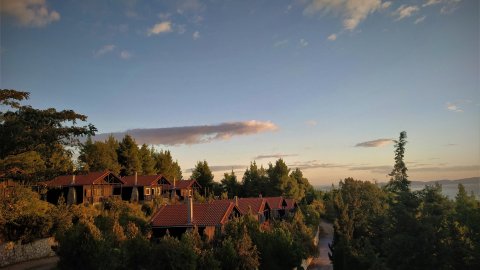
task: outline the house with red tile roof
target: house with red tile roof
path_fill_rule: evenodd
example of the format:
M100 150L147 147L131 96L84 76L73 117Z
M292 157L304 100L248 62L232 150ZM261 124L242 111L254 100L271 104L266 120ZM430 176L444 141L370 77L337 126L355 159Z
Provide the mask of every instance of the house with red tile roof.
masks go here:
M174 179L173 183L170 185L164 185L163 187L165 191L170 191L172 197L174 196L178 198L179 200L183 200L188 197L193 195L194 192L197 192L202 188L200 184L194 179L177 181Z
M297 204L294 199L284 199L286 198L279 196L281 197L265 197L271 208L271 216L274 218L282 218L287 214L292 213L296 210L297 206Z
M160 174L158 175L144 175L136 176L138 175L126 176L121 179L126 183L122 187L122 200L132 200L132 195L133 193L135 198L134 190L136 186L138 195L137 201L147 201L152 200L157 197L161 197L163 192L163 186L172 184L164 176Z
M242 215L245 215L251 212L260 223L262 223L270 219L270 213L271 209L266 199L260 197L244 198L240 198L236 197L232 200L223 200L228 201L234 202L239 209Z
M167 205L162 206L154 215L151 220L151 224L153 237L163 237L167 232L172 236L179 237L189 229L197 228L200 235L205 235L208 239L212 239L216 232L222 232L225 224L230 220L241 215L241 213L237 206L233 202L225 200L221 201L214 201L207 203L193 203L192 197L188 197L183 204Z
M47 188L47 201L56 204L61 196L64 196L67 200L72 199L71 203L77 203L79 204L87 202L92 203L96 203L100 202L106 198L108 198L116 196L121 197L122 188L121 186L125 183L120 177L109 171L105 171L101 172L90 172L86 174L76 175L65 175L59 176L49 181L43 182L40 184Z

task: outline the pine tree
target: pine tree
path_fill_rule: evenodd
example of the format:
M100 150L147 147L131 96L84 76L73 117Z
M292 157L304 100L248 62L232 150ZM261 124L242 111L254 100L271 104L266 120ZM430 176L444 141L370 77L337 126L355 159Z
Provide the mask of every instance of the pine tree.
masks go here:
M129 135L125 135L121 143L120 141L118 152L117 150L119 163L121 166L121 175L132 175L136 172L141 172L142 169L139 154L139 150L137 145L134 139Z

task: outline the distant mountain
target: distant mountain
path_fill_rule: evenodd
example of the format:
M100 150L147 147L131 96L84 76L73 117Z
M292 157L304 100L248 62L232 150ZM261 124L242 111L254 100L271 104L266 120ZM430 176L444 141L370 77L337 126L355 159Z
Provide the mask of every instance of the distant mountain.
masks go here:
M442 185L451 184L457 184L455 185L462 184L475 184L480 183L480 177L470 177L472 178L468 178L453 180L442 180L422 181L411 181L411 184L414 185L432 185L436 183L438 183Z

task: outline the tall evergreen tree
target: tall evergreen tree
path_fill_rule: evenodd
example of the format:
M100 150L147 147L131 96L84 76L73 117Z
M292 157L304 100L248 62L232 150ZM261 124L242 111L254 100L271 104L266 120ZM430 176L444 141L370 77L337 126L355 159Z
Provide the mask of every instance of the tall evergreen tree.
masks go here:
M156 163L154 158L153 155L153 149L149 149L147 145L143 144L140 149L139 152L140 159L142 167L142 174L145 175L151 175L156 173L155 167Z
M265 170L262 165L259 169L255 161L251 163L249 168L247 168L242 179L242 196L247 197L257 197L260 195L267 195L266 192L269 188L268 183L268 178L266 174L266 170Z
M389 175L391 179L387 187L392 191L396 192L401 191L408 191L409 189L410 182L408 179L407 170L408 170L404 161L405 152L405 148L407 135L406 131L402 131L400 134L399 141L395 140L395 159L394 157L395 162L394 167L392 171Z
M155 168L157 173L162 175L170 181L173 182L175 178L177 180L181 180L182 178L182 172L180 167L177 161L173 161L172 155L171 155L170 151L166 150L162 150L158 153L153 153L153 157L155 161Z
M119 145L118 154L118 160L121 167L121 175L125 176L126 175L132 175L136 172L141 172L142 168L140 160L139 151L138 147L134 139L129 135L125 135L125 136Z
M192 172L191 178L197 180L197 182L201 185L203 189L207 189L211 190L212 187L214 183L213 181L214 177L210 169L206 160L202 161L198 161L196 165Z

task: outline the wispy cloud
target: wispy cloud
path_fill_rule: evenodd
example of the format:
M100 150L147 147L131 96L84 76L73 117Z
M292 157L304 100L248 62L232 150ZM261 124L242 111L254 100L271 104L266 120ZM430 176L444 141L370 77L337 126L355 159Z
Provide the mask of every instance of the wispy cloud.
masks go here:
M442 0L426 0L426 2L421 6L424 7L425 7L438 4L442 3Z
M360 1L356 0L309 0L311 1L306 1L307 5L304 10L304 14L309 15L313 15L319 13L323 14L333 13L334 15L339 14L342 16L344 29L353 31L361 22L367 18L369 14L373 13L378 10L383 8L383 5L385 5L387 9L390 4L382 4L381 0L364 0Z
M320 162L316 160L311 160L309 161L296 162L294 163L288 164L288 166L294 168L298 168L302 170L314 169L321 168L344 168L348 166L348 165L341 164L325 163Z
M272 45L275 47L282 47L288 44L289 40L287 39L283 40L277 41Z
M107 44L109 45L105 45L101 48L96 51L94 51L94 57L99 57L108 53L112 52L116 47L116 46L112 44Z
M130 59L132 56L132 54L126 50L124 50L120 52L120 58L124 59L125 60Z
M317 126L318 122L317 124L317 121L313 120L309 120L305 122L306 125L312 127Z
M248 169L248 165L216 165L218 166L212 165L214 166L209 166L210 170L213 172L231 171L231 170L235 171L242 170L246 170L247 167ZM195 168L192 168L184 170L184 172L189 173L191 173L194 169Z
M381 147L389 144L393 142L393 140L391 139L381 138L383 139L380 139L369 141L358 143L354 146L357 147Z
M300 39L299 43L300 47L305 47L309 45L309 43L304 39Z
M327 39L331 41L335 41L337 38L337 34L332 34L330 35L329 35Z
M287 157L291 157L298 156L298 154L285 154L277 153L277 154L259 155L253 158L255 160L268 159L273 158L278 159Z
M147 35L149 36L154 35L158 35L164 33L168 33L172 31L172 25L171 21L164 21L154 25L153 27L148 30Z
M394 13L393 11L393 15L397 17L396 20L397 21L398 21L411 16L417 12L419 11L419 7L415 5L409 6L405 5L401 5Z
M454 112L463 112L463 110L456 104L449 102L447 102L446 105L447 110Z
M215 125L191 126L160 128L138 129L132 129L124 132L106 133L99 134L94 137L95 140L105 140L109 135L113 135L116 139L121 139L127 134L128 134L134 137L137 143L142 144L178 145L185 144L187 145L205 143L217 140L226 140L232 137L237 136L253 135L258 133L277 130L278 128L275 124L269 121L264 122L262 121L250 120L252 121L222 123Z
M354 171L370 171L374 173L386 174L390 173L393 167L392 166L384 165L376 165L372 166L354 166L349 168L349 170Z
M417 18L414 23L415 24L417 24L423 22L426 18L426 16L422 16L422 17Z
M200 38L200 32L199 31L195 31L192 36L193 40L196 40Z
M1 4L0 13L13 17L21 26L32 27L41 27L45 26L50 23L60 20L60 14L56 11L48 9L46 2L46 0L2 0L0 4Z

